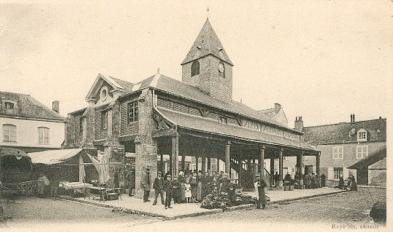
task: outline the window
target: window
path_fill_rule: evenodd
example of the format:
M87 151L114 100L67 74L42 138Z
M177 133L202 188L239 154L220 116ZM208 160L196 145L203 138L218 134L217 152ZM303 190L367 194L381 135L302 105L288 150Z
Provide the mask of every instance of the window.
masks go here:
M357 133L357 140L360 141L367 141L367 131L364 129L360 129Z
M219 76L225 78L225 68L224 63L221 62L221 64L220 62L218 68Z
M343 168L341 167L335 167L334 170L334 179L338 179L343 176Z
M198 62L197 60L193 62L191 66L191 76L199 75L200 73L200 65L199 60Z
M16 142L16 126L11 124L4 124L3 127L3 141L6 142Z
M14 103L10 102L5 102L5 109L8 110L13 110L14 108Z
M106 130L108 127L108 112L106 111L102 111L101 114L101 128L102 130Z
M227 124L227 118L223 116L220 116L219 118L219 122L222 124Z
M127 108L128 114L127 114L128 116L128 123L129 123L133 122L138 121L138 103L136 102L130 102L132 103L128 103L128 110Z
M343 146L336 146L332 148L333 158L334 159L343 159Z
M368 145L358 145L356 148L356 159L362 159L368 156Z
M39 127L38 130L38 135L39 141L38 141L40 145L48 145L49 143L49 128L45 127Z

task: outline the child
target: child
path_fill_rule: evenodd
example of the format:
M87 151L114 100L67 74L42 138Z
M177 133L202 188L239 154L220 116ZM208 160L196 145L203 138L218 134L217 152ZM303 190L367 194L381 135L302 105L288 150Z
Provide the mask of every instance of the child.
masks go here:
M191 186L189 182L189 178L186 179L185 188L185 198L187 203L190 203L191 197L192 196L191 191Z

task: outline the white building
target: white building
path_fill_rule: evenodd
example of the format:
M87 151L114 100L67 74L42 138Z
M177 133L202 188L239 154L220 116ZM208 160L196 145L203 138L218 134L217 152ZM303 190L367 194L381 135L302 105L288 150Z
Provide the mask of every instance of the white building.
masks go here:
M52 109L47 107L29 95L14 93L0 91L0 147L8 147L20 149L28 153L29 152L39 151L51 149L60 149L64 139L64 134L65 120L59 113L59 102L57 101L52 102Z

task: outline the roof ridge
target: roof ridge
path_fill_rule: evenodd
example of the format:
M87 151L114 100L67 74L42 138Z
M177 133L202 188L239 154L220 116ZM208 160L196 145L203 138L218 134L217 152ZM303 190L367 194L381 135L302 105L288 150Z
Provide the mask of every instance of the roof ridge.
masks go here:
M351 123L352 122L342 122L327 124L318 125L303 127L305 128L320 127L331 126L347 124L355 124L363 122L368 122L372 121L385 120L386 122L386 118L375 118L377 119L372 119L356 121Z

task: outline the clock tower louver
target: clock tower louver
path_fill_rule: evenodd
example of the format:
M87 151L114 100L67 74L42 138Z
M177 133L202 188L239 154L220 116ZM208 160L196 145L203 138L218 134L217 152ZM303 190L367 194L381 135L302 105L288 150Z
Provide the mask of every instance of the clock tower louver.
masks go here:
M210 23L208 19L207 19L192 46L190 50L181 64L182 66L182 81L198 88L212 97L222 101L232 101L232 69L233 65Z

